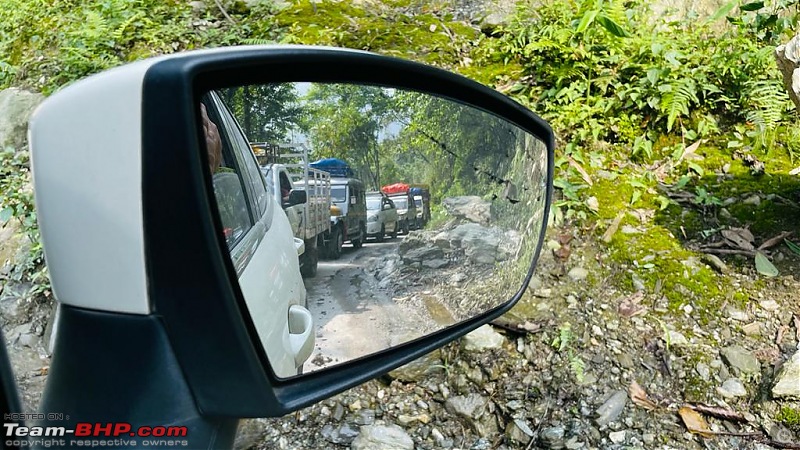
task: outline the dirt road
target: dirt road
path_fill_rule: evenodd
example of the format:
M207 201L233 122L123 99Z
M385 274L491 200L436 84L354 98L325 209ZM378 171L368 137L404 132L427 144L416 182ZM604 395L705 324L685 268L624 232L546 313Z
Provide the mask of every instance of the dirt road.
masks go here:
M312 313L317 330L315 351L303 368L306 372L337 364L395 346L421 335L436 327L426 313L403 303L403 299L396 296L392 287L381 288L374 274L374 269L385 262L387 256L396 250L403 237L382 242L368 241L362 248L357 250L345 245L341 259L320 262L316 276L305 280L309 309Z

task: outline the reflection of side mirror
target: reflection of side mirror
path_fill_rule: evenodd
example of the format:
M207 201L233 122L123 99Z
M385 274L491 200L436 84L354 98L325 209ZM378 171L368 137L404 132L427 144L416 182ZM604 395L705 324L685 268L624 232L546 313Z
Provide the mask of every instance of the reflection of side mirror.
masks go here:
M400 366L466 334L509 310L525 292L543 242L552 190L554 135L547 124L527 109L491 89L457 75L412 62L357 51L302 47L243 47L167 55L105 72L59 91L41 105L31 120L31 146L37 207L53 292L60 303L60 320L41 411L63 413L69 420L43 424L69 428L77 423L124 422L134 427L173 423L177 416L189 430L187 448L232 448L238 417L274 417L305 407ZM430 193L452 207L446 235L458 255L419 237L382 243L397 275L385 298L355 297L353 311L323 315L316 304L338 300L322 292L329 277L315 277L316 269L360 250L366 239L408 233L408 224L330 223L332 177L310 178L304 166L297 169L306 187L305 208L291 220L269 199L247 136L291 106L312 124L332 123L347 132L322 106L341 98L381 98L381 108L352 107L352 113L369 112L377 123L395 128L378 133L394 152L410 141L434 163L438 185L457 186L470 194L447 203L448 191ZM239 225L226 241L228 197L244 204ZM215 195L212 172L234 174L238 179L223 198ZM470 162L474 178L461 179L445 161L455 158ZM474 280L448 292L432 290L445 276ZM292 156L286 168L307 155L299 142L278 151ZM360 272L372 278L389 276L386 265L376 264ZM332 147L313 126L303 142ZM338 364L317 366L312 363L343 350ZM383 322L375 326L363 312L379 307ZM508 198L498 178L517 185L515 198ZM415 130L435 130L435 136L402 140ZM213 125L224 138L219 144L204 133ZM435 276L409 283L405 276L416 272ZM246 129L236 126L244 110L251 116ZM442 312L435 318L424 316L426 308ZM300 257L294 239L305 241Z
M292 206L300 204L305 204L307 201L307 195L306 191L294 189L290 191L288 200L289 206Z

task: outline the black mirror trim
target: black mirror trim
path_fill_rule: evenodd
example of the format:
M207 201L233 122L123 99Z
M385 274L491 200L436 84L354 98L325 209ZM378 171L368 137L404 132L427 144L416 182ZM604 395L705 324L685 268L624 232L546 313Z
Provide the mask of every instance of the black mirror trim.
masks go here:
M517 103L495 91L459 75L417 63L363 52L328 48L287 46L283 47L245 47L219 52L188 53L154 64L146 73L143 91L143 198L145 248L149 289L155 312L163 317L171 344L202 413L215 416L255 417L280 416L364 382L434 350L508 311L519 299L529 283L544 240L547 224L546 213L535 255L527 275L518 292L504 304L480 316L411 342L339 366L291 379L279 379L272 373L246 308L223 240L214 231L221 229L200 138L199 113L194 106L206 90L250 83L284 82L293 81L366 83L420 91L465 103L501 117L542 139L548 150L546 209L548 213L552 198L554 135L547 123Z

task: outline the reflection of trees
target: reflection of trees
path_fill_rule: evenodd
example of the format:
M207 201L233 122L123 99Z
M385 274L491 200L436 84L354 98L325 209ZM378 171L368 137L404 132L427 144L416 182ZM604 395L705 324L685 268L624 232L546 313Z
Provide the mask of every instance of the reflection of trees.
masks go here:
M378 188L384 179L381 172L383 158L380 152L379 142L392 112L392 99L388 91L379 87L339 84L314 84L307 94L307 105L308 114L303 128L307 129L315 157L335 157L348 161L361 178L374 188Z
M514 156L516 143L521 134L519 130L505 121L480 110L444 99L414 92L404 92L397 95L397 103L403 106L397 109L406 111L406 125L394 143L396 152L407 160L397 168L401 175L430 185L436 197L467 194L476 195L485 195L496 191L508 181L505 174Z
M297 102L297 96L293 83L278 83L274 84L254 85L225 89L221 91L221 96L243 129L250 142L269 142L276 143L286 140L286 133L295 128L300 121L303 110Z

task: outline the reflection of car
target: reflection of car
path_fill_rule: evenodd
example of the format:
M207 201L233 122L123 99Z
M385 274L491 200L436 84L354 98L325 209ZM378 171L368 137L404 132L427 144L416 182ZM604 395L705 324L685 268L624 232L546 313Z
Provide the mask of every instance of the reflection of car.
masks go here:
M416 217L416 227L421 229L424 225L424 220L423 216L424 212L423 207L423 200L421 195L415 195L414 200L415 206L417 210Z
M211 94L204 101L210 119L216 124L222 141L222 164L212 178L222 225L234 265L239 269L239 283L256 329L276 373L280 376L295 375L310 355L314 345L314 335L310 312L306 308L306 293L299 269L297 256L304 251L303 241L293 237L289 222L281 207L269 193L266 184L247 141L234 118L218 96ZM271 273L280 273L282 282L269 289L263 288ZM299 322L307 325L298 330L292 329Z
M367 208L367 236L376 238L379 242L383 240L386 233L390 233L393 238L397 237L399 226L397 210L393 202L384 194L379 192L375 193L368 193L366 198Z
M366 235L366 209L365 190L362 182L354 178L345 178L331 177L331 230L327 241L328 255L335 259L341 255L342 245L345 241L350 241L353 247L357 249L363 245Z
M411 196L407 193L403 193L401 194L393 195L389 196L396 206L401 229L404 234L408 234L410 229L417 229L417 220L416 222L417 212L416 206Z

